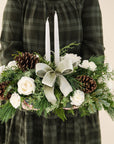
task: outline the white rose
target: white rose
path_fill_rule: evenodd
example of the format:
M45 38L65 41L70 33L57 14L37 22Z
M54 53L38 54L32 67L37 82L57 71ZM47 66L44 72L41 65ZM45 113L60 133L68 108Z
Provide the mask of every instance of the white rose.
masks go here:
M79 66L83 68L88 69L90 65L89 66L89 61L87 60L83 60L82 64L79 64Z
M5 65L1 66L0 67L0 74L2 74L5 69Z
M33 79L29 77L24 76L24 77L21 78L18 82L18 90L19 94L29 95L35 92L35 86L34 79Z
M88 60L83 60L82 64L79 64L79 66L85 69L88 69L92 71L95 71L97 67L95 63L91 61L90 63Z
M14 61L10 61L7 66L7 68L12 68L14 70L17 66L17 64L15 60Z
M66 53L66 55L61 57L61 60L68 59L72 60L72 63L74 67L76 67L80 64L81 60L81 57L79 56L76 55L78 54L70 54Z
M72 105L79 106L83 103L85 99L85 95L83 91L77 90L74 92L74 95L70 97L71 103Z
M95 63L93 62L89 62L89 68L91 71L95 71L97 67Z
M15 109L19 107L21 102L21 99L19 95L15 92L11 95L10 102Z

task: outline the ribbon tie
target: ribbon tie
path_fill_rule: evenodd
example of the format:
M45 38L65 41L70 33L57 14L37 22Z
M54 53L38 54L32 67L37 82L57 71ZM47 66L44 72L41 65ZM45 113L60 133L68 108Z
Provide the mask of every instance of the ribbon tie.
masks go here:
M73 91L73 90L70 84L64 76L65 75L69 74L73 72L73 63L71 59L63 59L63 60L59 62L55 70L54 70L48 65L44 63L37 63L36 66L35 70L37 75L41 78L43 78L42 81L42 82L44 85L44 92L46 97L48 101L54 105L55 104L57 100L55 95L54 94L54 85L56 81L59 86L60 90L63 94L65 97L69 95L69 93Z

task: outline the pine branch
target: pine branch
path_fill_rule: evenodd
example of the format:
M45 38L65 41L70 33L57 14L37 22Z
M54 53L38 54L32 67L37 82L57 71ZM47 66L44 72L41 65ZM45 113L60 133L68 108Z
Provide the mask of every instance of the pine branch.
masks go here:
M0 106L0 119L2 122L2 123L6 122L5 123L15 115L16 111L16 109L12 107L12 105L8 102L6 102L6 104Z
M76 43L76 41L73 42L68 45L64 47L60 50L60 54L61 56L65 55L66 52L67 54L68 49L72 49L75 48L75 47L80 45L80 43Z

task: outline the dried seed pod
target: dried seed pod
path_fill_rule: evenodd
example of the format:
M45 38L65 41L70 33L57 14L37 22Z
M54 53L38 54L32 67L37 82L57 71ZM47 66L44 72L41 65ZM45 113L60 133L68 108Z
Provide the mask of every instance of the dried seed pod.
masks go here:
M34 69L36 64L39 62L39 58L35 55L31 53L27 52L23 53L22 53L15 57L15 61L16 61L18 66L22 71L26 71L28 69Z
M0 100L6 100L10 98L11 97L11 93L9 92L6 97L4 97L4 93L7 86L8 86L9 82L2 82L0 85Z
M80 89L86 93L90 93L94 91L97 87L96 81L90 77L85 75L82 75L75 78L82 83L81 87L82 88Z

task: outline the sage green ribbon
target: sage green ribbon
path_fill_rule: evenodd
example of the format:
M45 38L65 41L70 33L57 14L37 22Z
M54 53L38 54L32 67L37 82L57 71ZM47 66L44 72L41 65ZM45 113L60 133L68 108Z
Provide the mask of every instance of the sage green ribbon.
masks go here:
M65 75L69 74L73 72L73 65L72 60L68 59L63 59L65 60L60 61L57 66L55 70L54 70L48 65L44 63L37 63L36 66L35 70L37 75L41 78L43 78L42 81L42 82L44 85L44 92L46 97L48 101L54 105L55 104L57 100L55 95L54 92L54 85L56 81L59 86L60 90L66 98L66 95L67 97L69 93L73 91L73 90L70 84L64 76Z

